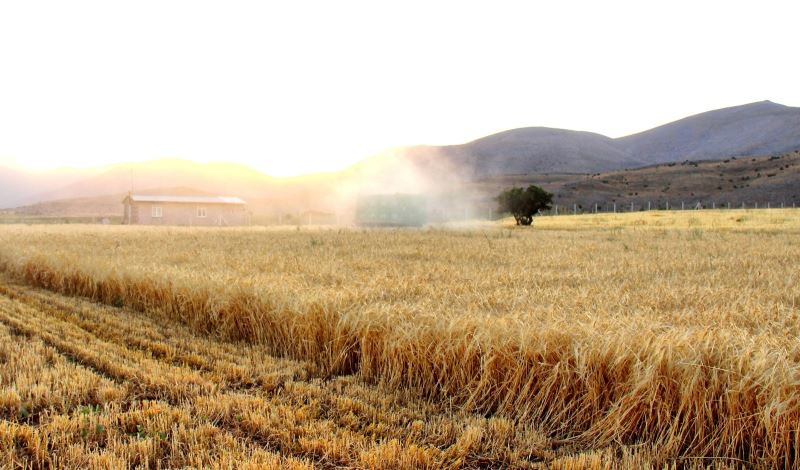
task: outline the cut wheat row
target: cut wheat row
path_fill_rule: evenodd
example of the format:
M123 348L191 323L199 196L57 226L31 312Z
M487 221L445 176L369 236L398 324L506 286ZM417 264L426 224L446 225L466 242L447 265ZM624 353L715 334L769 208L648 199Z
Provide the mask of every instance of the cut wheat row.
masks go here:
M101 372L107 379L86 371L82 373L104 384L105 392L86 392L68 406L57 407L17 397L17 410L26 410L22 422L39 424L39 428L11 427L8 432L17 436L26 429L49 441L52 421L61 423L59 428L90 448L100 440L106 443L108 433L119 431L119 438L172 436L178 423L188 418L195 426L214 426L286 455L304 455L320 466L411 468L471 467L482 462L491 462L517 468L532 467L536 461L567 462L574 458L553 452L543 436L531 430L527 431L506 420L480 418L458 415L449 418L434 408L400 397L387 401L392 396L363 386L353 379L340 379L328 384L287 381L280 395L274 395L266 388L249 389L249 393L220 393L207 386L187 395L181 380L197 383L196 378L177 373L174 365L153 363L141 350L128 351L119 345L132 340L125 334L114 336L107 330L105 339L93 339L94 335L78 326L79 319L140 324L133 334L141 337L155 334L146 322L131 316L120 319L120 310L98 308L96 312L87 303L62 300L55 296L7 285L3 289L13 297L0 303L0 322L32 338L42 338L61 352ZM155 424L146 420L134 426L114 424L119 416L137 414L143 406L153 415L182 416L178 421ZM167 379L158 383L134 374L133 369L144 370ZM145 390L152 397L160 396L171 402L158 405L140 401ZM201 351L207 340L196 339L198 344L186 344ZM26 448L24 455L38 455L40 447ZM47 445L51 451L61 446L57 441ZM65 391L53 390L50 401ZM162 460L155 457L147 462L155 465ZM607 462L608 456L598 455L598 461ZM212 362L215 367L224 368L228 364ZM641 459L641 453L629 455L631 459ZM31 421L30 416L43 416L47 418ZM110 456L119 454L118 450L108 450ZM177 388L171 392L160 390L166 387ZM62 377L63 386L71 381Z

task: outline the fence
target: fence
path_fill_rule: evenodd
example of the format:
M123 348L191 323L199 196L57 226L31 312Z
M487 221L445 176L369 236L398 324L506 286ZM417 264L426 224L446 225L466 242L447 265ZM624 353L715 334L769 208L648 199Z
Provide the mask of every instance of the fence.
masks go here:
M635 203L621 203L611 202L583 204L561 205L556 204L550 211L546 211L541 215L571 215L595 213L616 213L658 210L697 210L710 209L714 210L723 209L757 209L796 208L797 202L775 201L748 202L740 201L735 202L699 201L670 201L660 200Z

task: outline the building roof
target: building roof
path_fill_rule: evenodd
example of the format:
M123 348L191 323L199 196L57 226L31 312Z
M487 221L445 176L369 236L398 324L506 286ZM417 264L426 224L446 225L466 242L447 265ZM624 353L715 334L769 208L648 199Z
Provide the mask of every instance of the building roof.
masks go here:
M129 199L134 202L152 202L175 203L213 204L226 204L243 205L247 202L237 197L215 196L186 196L164 195L137 195L133 194L127 196L125 200Z

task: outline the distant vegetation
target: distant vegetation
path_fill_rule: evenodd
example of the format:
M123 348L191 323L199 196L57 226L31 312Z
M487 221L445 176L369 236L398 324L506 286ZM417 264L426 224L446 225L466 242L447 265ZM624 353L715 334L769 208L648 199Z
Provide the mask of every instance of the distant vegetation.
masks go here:
M526 226L531 225L533 221L533 217L543 211L551 210L552 206L553 195L534 185L530 185L525 189L518 187L511 188L501 193L497 198L500 212L511 213L515 220L517 225L522 225Z

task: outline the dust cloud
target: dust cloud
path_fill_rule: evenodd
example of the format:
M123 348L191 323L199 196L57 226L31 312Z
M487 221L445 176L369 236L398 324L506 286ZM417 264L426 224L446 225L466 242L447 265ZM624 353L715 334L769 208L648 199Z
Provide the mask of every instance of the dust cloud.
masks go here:
M357 204L361 201L376 196L413 196L424 200L427 223L439 223L491 217L491 209L486 207L486 197L470 189L470 174L452 165L447 156L432 148L404 148L390 150L366 160L360 164L345 171L332 187L330 198L331 207L339 216L339 224L349 224L356 223Z

